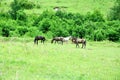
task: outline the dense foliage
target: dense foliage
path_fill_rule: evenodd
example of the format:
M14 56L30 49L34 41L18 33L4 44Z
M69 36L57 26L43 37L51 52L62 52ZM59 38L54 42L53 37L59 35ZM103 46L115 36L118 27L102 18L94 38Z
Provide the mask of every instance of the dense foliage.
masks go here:
M90 40L98 41L105 40L117 41L120 40L120 20L118 16L115 16L117 13L118 15L117 10L120 11L120 6L115 6L112 8L110 13L108 17L108 20L104 18L104 17L99 10L95 10L93 13L89 12L87 14L83 15L79 13L71 13L63 11L60 10L55 12L47 10L42 13L43 14L36 15L32 14L27 15L24 11L24 9L31 9L36 5L26 0L14 0L11 4L11 10L9 10L9 14L1 12L0 13L0 34L1 36L10 37L17 36L19 37L24 36L33 37L37 35L43 35L47 37L47 38L51 38L55 36L67 36L71 35L75 37L82 37L86 38ZM119 0L118 1L118 3L116 0L116 4L119 4Z

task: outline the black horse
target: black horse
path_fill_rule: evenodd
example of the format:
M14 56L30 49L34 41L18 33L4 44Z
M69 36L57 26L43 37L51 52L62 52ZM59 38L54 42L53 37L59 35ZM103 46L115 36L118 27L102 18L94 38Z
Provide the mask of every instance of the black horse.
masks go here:
M86 40L81 38L77 38L73 37L72 40L72 42L76 44L76 48L79 47L80 42L82 44L82 48L85 48L86 46Z
M41 36L36 36L34 40L34 43L38 45L38 40L41 40L41 43L44 43L45 39L46 41L45 37Z
M64 38L62 37L54 37L51 41L52 44L53 42L56 43L57 42L58 44L59 40L62 44L63 45Z

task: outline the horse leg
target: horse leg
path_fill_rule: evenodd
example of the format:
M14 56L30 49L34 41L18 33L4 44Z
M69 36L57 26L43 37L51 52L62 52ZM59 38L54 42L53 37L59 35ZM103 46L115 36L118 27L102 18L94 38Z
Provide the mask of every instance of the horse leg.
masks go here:
M76 43L76 47L77 49L77 45Z
M34 44L36 44L36 39L34 39Z
M82 47L81 48L85 47L84 46L84 43L82 43Z
M43 45L44 44L44 40L42 40Z
M57 40L56 42L56 39L54 43L56 44Z
M36 41L34 41L34 44L36 44Z
M41 42L42 44L42 39Z
M38 39L36 43L37 43L38 46Z
M84 43L85 49L86 47L86 40Z
M62 43L63 46L63 41L61 41Z
M52 39L51 42L52 44L54 41L54 39Z
M54 41L58 43L56 44L59 44L59 41Z
M82 42L82 48L85 48L86 46L86 41L84 42Z
M76 43L76 48L80 46L78 45L80 44Z

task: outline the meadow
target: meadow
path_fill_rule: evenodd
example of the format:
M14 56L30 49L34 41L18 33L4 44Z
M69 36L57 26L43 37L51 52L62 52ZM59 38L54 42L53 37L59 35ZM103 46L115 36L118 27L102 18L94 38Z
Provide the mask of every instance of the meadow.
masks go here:
M63 45L57 44L51 44L49 39L45 44L42 44L39 42L38 46L33 44L33 38L28 39L20 38L1 38L0 41L0 80L120 80L120 43L116 43L108 41L97 42L87 41L87 46L85 49L77 48L76 49L75 44L73 44L70 42Z

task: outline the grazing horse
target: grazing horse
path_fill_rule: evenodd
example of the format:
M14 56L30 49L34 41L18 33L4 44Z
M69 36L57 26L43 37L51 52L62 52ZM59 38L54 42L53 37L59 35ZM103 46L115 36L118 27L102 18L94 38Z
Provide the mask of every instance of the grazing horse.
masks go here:
M41 43L44 43L45 39L46 41L45 37L41 36L36 36L34 40L34 43L38 45L38 40L41 40Z
M72 41L72 42L76 44L76 48L79 47L80 42L82 44L82 48L85 48L86 46L86 40L85 39L75 38L73 36Z
M63 37L54 37L51 41L52 44L53 42L56 43L57 42L58 44L58 40L59 42L60 40L63 45Z

